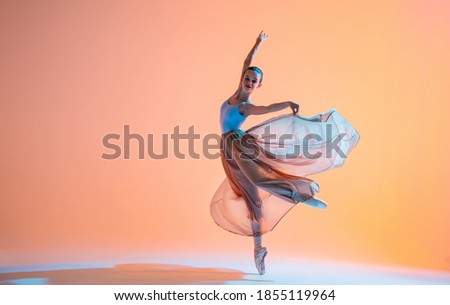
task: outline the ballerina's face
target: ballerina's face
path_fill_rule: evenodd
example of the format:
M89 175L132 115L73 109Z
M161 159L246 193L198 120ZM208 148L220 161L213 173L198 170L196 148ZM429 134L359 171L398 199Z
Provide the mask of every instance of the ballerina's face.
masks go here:
M241 82L241 89L245 92L252 93L253 91L261 86L261 75L258 73L252 70L246 70Z

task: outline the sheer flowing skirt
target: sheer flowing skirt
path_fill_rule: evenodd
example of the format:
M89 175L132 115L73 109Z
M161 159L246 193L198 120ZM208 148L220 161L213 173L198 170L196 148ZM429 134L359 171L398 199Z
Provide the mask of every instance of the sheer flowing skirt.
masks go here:
M245 131L238 129L222 134L221 139L221 160L225 171L226 177L213 196L210 207L211 214L215 222L224 229L237 234L249 236L258 236L272 230L287 212L299 202L310 204L311 200L319 191L319 184L305 176L322 172L332 168L342 166L348 154L359 141L359 133L334 109L313 117L303 117L297 114L285 114L266 121ZM255 220L260 224L259 229L255 232Z

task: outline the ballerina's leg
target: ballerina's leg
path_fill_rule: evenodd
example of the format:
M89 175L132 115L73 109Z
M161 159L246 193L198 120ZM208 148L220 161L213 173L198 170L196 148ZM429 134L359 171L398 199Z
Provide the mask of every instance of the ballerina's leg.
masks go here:
M324 201L314 197L319 188L318 184L312 180L305 177L294 176L280 171L272 165L268 164L269 159L274 160L275 156L258 145L251 136L247 136L239 142L244 148L244 152L240 151L233 152L237 164L251 184L279 197L286 198L286 200L291 201L295 203L302 202L310 206L321 209L325 209L327 205Z

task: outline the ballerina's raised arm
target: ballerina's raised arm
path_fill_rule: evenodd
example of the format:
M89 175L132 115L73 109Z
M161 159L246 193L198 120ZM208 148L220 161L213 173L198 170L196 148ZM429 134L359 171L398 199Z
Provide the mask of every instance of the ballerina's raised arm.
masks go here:
M241 81L244 76L245 72L251 65L251 64L259 49L260 44L268 38L268 35L261 31L257 38L255 43L244 61L243 67L240 79L239 86L240 88Z
M234 102L236 99L239 103L242 101L250 101L250 95L255 90L261 86L263 74L260 68L250 66L255 56L259 49L260 43L268 38L268 35L261 31L256 40L255 44L252 48L244 61L243 67L238 89L230 99ZM264 114L281 110L289 107L293 110L294 114L298 112L299 108L299 105L291 101L287 101L285 102L275 103L268 106L258 106L251 104L244 104L239 106L239 112L244 116Z

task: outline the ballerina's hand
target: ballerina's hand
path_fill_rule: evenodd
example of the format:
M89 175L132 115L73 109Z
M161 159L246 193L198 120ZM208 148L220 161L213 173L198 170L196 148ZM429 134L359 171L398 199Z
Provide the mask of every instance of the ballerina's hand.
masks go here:
M299 110L299 106L298 104L291 101L289 101L289 105L295 115Z
M262 32L264 31L261 31L257 39L258 42L261 42L267 39L268 37L268 35L264 33Z

